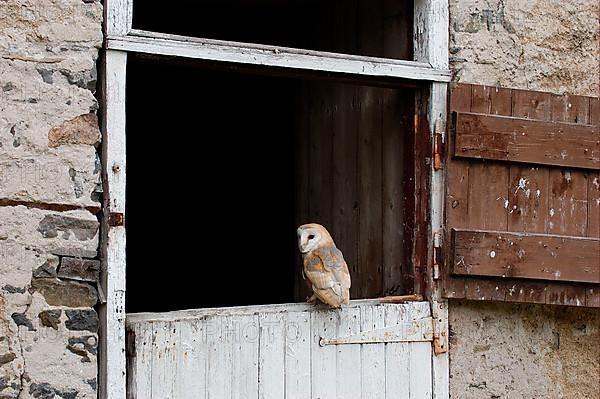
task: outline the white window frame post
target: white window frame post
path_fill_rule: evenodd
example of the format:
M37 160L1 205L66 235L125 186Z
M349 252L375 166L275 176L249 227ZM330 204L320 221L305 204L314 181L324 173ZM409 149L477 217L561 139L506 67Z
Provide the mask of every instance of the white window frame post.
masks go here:
M433 249L434 237L443 237L444 219L445 167L438 170L434 169L433 158L430 164L430 228L431 236L428 247L428 265L431 288L431 296L432 316L434 320L434 332L442 347L439 353L434 354L432 358L433 399L449 399L449 367L448 344L448 301L443 299L439 280L434 279L433 271ZM449 35L449 9L448 0L415 0L414 17L414 56L416 61L428 62L433 67L445 70L449 70L449 55L448 51ZM447 116L447 106L448 84L444 82L431 82L429 89L428 119L431 136L431 142L435 143L434 133L441 134L443 142L447 141L445 135Z

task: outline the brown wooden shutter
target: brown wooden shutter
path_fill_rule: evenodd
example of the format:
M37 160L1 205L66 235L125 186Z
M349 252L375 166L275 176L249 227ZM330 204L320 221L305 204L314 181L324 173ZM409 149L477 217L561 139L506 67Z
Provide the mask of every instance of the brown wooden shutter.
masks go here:
M548 93L454 83L450 89L450 108L447 150L446 236L445 243L446 253L442 276L445 297L514 302L525 302L600 307L600 146L598 98L556 95Z

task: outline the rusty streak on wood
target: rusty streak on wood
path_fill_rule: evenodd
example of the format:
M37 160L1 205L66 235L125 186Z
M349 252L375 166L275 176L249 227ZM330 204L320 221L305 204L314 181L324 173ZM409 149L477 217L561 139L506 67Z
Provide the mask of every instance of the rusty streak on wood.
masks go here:
M517 118L471 113L458 112L453 114L453 122L455 126L455 156L473 158L521 162L594 169L600 169L600 149L599 130L597 126L568 123L548 122Z
M533 234L512 233L493 231L461 230L453 229L452 239L453 255L453 273L465 275L478 276L507 277L591 283L600 283L600 240L587 238Z

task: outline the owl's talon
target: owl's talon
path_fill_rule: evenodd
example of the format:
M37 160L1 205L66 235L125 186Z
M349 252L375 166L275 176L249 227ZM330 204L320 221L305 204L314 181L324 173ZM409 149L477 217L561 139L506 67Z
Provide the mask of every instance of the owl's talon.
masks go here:
M316 303L318 299L316 295L317 294L313 294L311 297L307 298L307 303L311 303L312 304Z

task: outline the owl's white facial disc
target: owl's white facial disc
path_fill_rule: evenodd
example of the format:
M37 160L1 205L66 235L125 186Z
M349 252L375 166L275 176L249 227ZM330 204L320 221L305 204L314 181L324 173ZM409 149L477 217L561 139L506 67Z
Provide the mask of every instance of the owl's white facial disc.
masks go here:
M298 243L300 252L304 254L309 252L317 248L319 243L321 239L321 233L314 229L298 229L297 233L298 237Z

